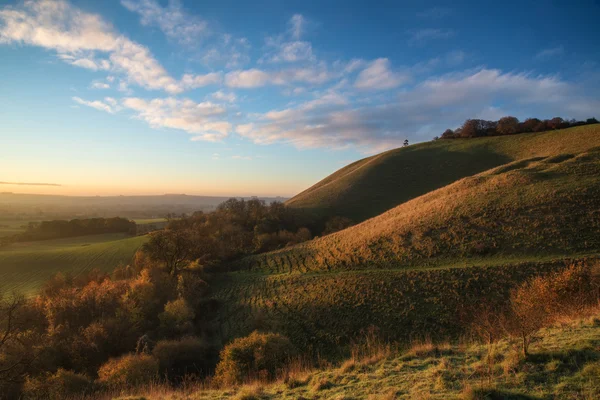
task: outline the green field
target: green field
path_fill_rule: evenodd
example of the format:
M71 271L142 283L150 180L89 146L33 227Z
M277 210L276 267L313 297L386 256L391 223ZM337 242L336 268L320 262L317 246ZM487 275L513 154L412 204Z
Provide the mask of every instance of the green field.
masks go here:
M145 236L130 237L124 234L106 234L89 236L23 243L16 243L0 248L0 279L2 291L15 290L30 294L35 292L49 278L58 272L69 273L76 275L95 268L109 272L119 265L126 265L131 261L136 251L146 240Z

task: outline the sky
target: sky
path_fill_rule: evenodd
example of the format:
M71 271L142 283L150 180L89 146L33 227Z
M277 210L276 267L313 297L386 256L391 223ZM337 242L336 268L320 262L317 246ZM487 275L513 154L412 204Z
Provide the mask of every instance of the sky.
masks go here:
M600 116L600 33L598 1L426 1L164 0L46 0L0 1L0 191L76 195L127 195L181 193L202 195L261 196L292 196L350 162L402 145L406 138L411 144L428 141L469 118L497 119L503 116L583 119Z

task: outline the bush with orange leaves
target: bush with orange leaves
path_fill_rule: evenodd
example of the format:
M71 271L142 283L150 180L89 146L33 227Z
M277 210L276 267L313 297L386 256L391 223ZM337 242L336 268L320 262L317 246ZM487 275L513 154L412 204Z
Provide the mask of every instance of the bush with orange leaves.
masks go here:
M151 356L144 354L128 354L121 357L111 359L101 366L98 372L99 382L111 388L118 388L133 387L148 384L158 378L159 364L157 360Z
M527 356L532 337L540 329L553 323L562 318L570 318L580 316L593 307L598 306L600 299L600 264L587 265L581 263L570 266L560 271L530 279L511 291L510 298L508 304L494 306L486 304L482 305L476 314L473 331L489 343L497 340L506 334L520 339L523 356Z

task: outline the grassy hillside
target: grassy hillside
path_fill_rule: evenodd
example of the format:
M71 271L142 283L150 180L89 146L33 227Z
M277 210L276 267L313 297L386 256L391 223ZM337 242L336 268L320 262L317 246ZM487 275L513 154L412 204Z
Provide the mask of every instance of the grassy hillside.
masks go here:
M145 236L131 237L124 234L105 234L52 240L22 243L16 243L0 248L0 289L5 290L15 289L27 293L32 293L36 290L50 277L58 272L78 274L95 268L106 271L112 271L117 265L129 263L137 250L146 240Z
M407 202L383 214L340 232L271 253L245 259L238 266L243 269L274 273L333 271L360 269L386 269L449 266L461 259L460 264L505 263L513 259L537 259L550 256L559 257L594 254L600 251L600 147L586 152L560 154L550 157L536 157L511 163L459 181Z
M383 354L362 360L350 360L339 366L311 372L299 372L286 382L282 381L272 384L255 384L244 387L225 390L196 390L174 391L156 388L140 396L127 397L131 400L136 399L198 400L203 399L332 399L358 399L381 400L406 399L570 399L596 399L600 397L600 318L590 318L584 320L572 321L540 331L527 359L523 359L517 352L515 343L508 340L501 340L490 353L488 346L476 345L444 345L420 344L399 353Z
M419 144L386 152L358 161L343 168L291 199L285 203L292 207L312 212L320 216L329 216L336 215L348 217L357 222L376 216L400 204L458 180L513 161L536 157L544 157L568 153L578 153L600 145L600 124L585 126L547 132L462 140L442 140Z

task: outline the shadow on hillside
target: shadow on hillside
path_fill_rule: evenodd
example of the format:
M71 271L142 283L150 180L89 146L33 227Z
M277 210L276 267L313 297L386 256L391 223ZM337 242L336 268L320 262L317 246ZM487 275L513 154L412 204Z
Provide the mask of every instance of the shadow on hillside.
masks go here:
M304 208L306 212L325 217L331 214L346 216L357 222L376 216L400 204L461 179L505 164L514 160L509 157L498 153L486 143L476 146L470 145L467 150L460 149L460 142L455 146L443 146L436 143L425 146L395 150L374 159L360 171L356 171L354 177L345 177L348 181L345 189L334 198L324 198L325 207L317 209Z

